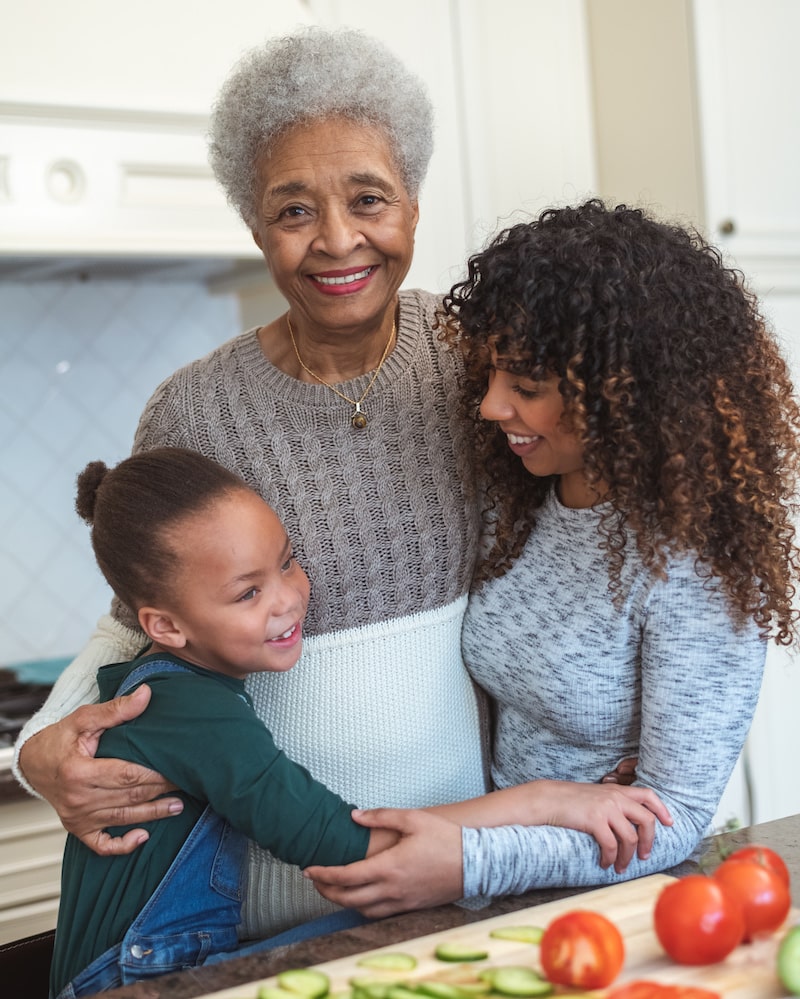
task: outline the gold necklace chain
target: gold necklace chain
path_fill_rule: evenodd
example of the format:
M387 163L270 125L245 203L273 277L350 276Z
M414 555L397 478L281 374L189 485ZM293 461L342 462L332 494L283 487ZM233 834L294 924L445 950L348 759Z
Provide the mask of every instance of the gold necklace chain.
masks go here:
M390 335L379 363L366 388L358 400L354 400L326 381L308 367L303 361L299 353L288 314L286 320L291 342L297 359L303 370L316 380L353 406L354 410L351 419L352 426L357 429L363 429L367 424L367 417L361 409L361 405L371 389L387 357L396 332L396 324L393 319Z

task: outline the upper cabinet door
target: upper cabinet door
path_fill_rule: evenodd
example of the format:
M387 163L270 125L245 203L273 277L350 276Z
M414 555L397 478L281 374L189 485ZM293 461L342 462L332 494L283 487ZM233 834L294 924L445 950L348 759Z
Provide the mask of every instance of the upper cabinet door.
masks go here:
M800 35L800 4L793 0L695 0L693 5L707 224L712 240L726 248L758 285L800 290L800 119L797 100L800 95L800 63L797 46Z

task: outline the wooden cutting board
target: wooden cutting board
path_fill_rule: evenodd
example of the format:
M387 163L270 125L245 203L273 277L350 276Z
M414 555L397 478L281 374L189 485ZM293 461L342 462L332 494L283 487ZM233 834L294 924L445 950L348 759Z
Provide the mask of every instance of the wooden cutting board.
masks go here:
M702 968L676 965L663 952L653 931L652 914L655 901L662 888L675 879L665 875L653 875L451 929L328 962L315 966L331 978L331 993L347 989L352 977L391 981L436 978L451 980L456 971L453 965L434 958L435 947L446 940L488 949L489 959L469 965L477 969L487 966L522 964L538 967L538 946L489 937L491 930L505 926L534 925L544 927L556 916L573 909L586 909L600 912L617 924L627 946L625 965L614 986L638 979L647 979L661 983L695 985L715 990L726 999L783 999L788 996L780 984L775 971L776 954L782 931L765 940L740 946L722 962ZM418 966L410 973L381 972L361 967L357 963L366 953L401 952L415 956ZM276 984L275 977L211 994L214 999L256 999L260 986ZM798 914L794 909L785 923L787 927L797 921ZM599 991L581 994L601 998L606 993ZM575 991L561 990L574 996Z

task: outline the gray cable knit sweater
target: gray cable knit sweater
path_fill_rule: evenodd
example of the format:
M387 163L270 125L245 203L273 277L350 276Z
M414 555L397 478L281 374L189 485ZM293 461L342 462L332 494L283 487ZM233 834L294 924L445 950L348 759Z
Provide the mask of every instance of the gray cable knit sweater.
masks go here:
M597 843L587 834L553 826L463 830L465 896L519 893L532 888L605 884L660 871L687 858L706 831L744 742L757 701L767 648L753 624L736 627L720 590L698 578L691 557L673 558L668 565L668 581L654 579L629 545L622 577L623 602L616 608L609 599L607 559L599 549L598 512L563 507L551 491L523 553L507 574L486 584L472 596L465 620L463 643L465 661L474 678L496 701L496 727L492 772L498 788L542 778L595 782L625 756L638 755L637 783L655 790L675 818L673 827L658 827L650 860L634 860L623 875L599 868Z
M436 297L418 291L401 292L396 342L363 406L369 422L363 431L350 426L351 406L325 387L291 378L266 361L253 329L175 373L155 391L141 419L134 450L166 445L193 447L241 474L277 511L311 580L311 596L302 661L286 674L253 674L247 683L256 711L285 753L342 796L363 806L413 807L457 800L484 793L485 777L477 696L461 659L460 632L477 545L478 518L469 430L457 413L459 361L430 332ZM265 936L332 909L300 874L253 847L245 915L246 936ZM20 742L83 702L97 698L95 672L100 665L133 657L143 639L122 607L114 607L114 620L103 620L89 645L59 680L44 708L23 731ZM368 373L341 386L345 394L358 399L372 377Z

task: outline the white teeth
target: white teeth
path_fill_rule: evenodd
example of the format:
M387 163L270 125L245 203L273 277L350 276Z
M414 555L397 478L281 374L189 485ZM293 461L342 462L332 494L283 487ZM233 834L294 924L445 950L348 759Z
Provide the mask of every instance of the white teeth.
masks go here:
M349 284L367 277L372 269L372 267L369 267L360 272L338 277L329 277L315 276L314 279L318 282L324 285L342 285Z
M535 436L525 437L508 433L507 437L510 443L518 445L529 444L541 438L537 435Z
M289 629L284 633L271 640L273 641L290 638L296 629L296 626Z

